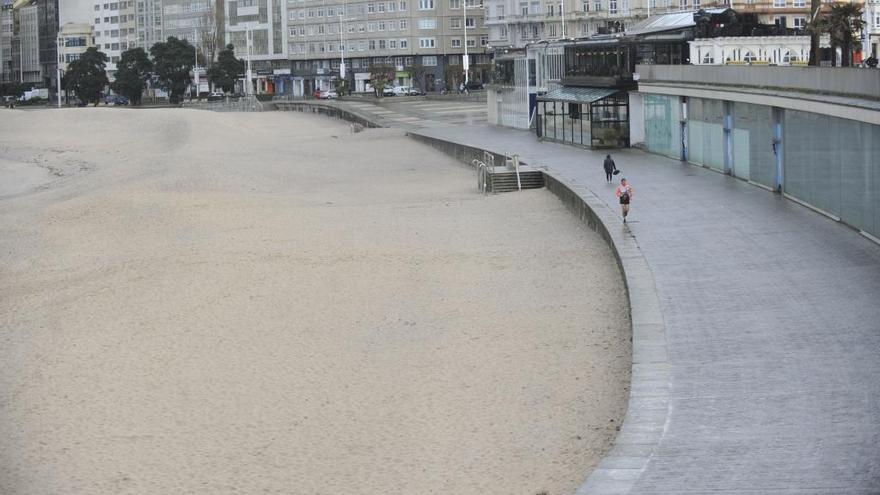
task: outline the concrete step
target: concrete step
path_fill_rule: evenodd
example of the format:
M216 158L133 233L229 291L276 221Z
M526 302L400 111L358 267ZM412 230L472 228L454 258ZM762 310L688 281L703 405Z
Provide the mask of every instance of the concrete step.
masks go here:
M488 181L488 190L493 193L498 193L514 191L518 191L517 177L515 172L511 171L494 171L489 174ZM520 183L523 189L532 189L544 187L544 177L542 172L538 171L520 171Z

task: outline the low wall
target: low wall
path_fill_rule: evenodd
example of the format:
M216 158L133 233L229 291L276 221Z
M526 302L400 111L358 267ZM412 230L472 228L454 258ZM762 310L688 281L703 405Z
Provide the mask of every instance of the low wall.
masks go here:
M315 113L344 120L362 125L369 128L383 127L373 122L368 118L347 109L341 108L330 103L325 103L312 101L308 102L296 102L276 101L274 103L276 110L287 111L294 111Z
M640 83L676 83L778 90L880 100L880 69L816 67L717 65L636 65Z
M652 457L663 434L669 412L669 383L670 373L666 343L666 328L662 315L653 275L634 237L623 225L618 214L585 187L561 180L551 171L544 171L544 184L553 193L583 222L602 237L611 248L622 274L629 303L632 328L632 360L630 394L627 410L621 429L612 446L578 491L577 495L616 495L629 493ZM485 151L501 157L493 151L459 144L411 132L409 136L466 163L475 158L480 158Z

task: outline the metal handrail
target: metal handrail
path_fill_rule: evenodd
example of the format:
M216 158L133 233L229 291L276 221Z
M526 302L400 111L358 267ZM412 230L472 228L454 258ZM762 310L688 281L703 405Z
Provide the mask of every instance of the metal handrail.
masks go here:
M478 190L484 194L488 193L488 182L489 170L487 165L483 162L477 159L473 159L471 163L477 170L477 182Z

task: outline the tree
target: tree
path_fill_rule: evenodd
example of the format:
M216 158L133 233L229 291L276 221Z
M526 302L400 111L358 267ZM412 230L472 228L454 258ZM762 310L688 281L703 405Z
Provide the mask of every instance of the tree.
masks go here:
M858 43L859 37L865 25L863 18L862 4L847 3L832 5L829 11L819 14L814 22L810 23L809 30L814 34L828 34L831 42L833 60L836 59L836 48L841 48L842 55L841 66L851 66L853 46Z
M389 85L394 81L396 74L396 68L389 66L373 66L371 69L371 76L370 83L378 97L383 97L385 87Z
M426 89L424 85L424 79L426 72L425 68L420 62L416 62L405 69L410 74L412 82L412 86L420 91L425 91Z
M143 48L138 47L126 51L122 53L121 58L117 65L116 80L111 86L114 91L128 98L132 105L140 105L143 93L151 76L152 64L146 52Z
M212 64L216 59L218 48L222 46L223 30L222 18L217 14L215 5L211 2L207 2L207 7L202 16L201 21L201 29L199 38L201 50L205 58L205 66ZM219 9L222 10L222 4Z
M234 46L230 43L225 49L219 52L217 62L212 63L207 71L207 75L210 82L216 87L220 87L225 92L233 92L235 88L235 83L241 73L242 75L245 70L245 62L235 57Z
M169 93L169 99L172 104L180 103L192 78L191 73L194 63L195 47L186 40L182 40L175 37L169 37L167 41L154 44L150 49L150 53L153 59L153 67L159 87Z
M97 106L102 92L108 83L108 79L105 70L108 59L107 55L102 52L98 51L96 47L90 47L76 60L70 63L64 79L65 89L74 91L78 98L86 104L93 103Z

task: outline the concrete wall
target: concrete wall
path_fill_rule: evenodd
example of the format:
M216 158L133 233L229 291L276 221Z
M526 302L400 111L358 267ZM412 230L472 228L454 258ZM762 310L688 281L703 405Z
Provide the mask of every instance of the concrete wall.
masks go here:
M644 147L645 139L644 106L644 94L632 90L629 94L629 110L630 146L640 148Z
M848 68L753 66L704 66L682 65L638 65L636 69L640 83L662 83L701 84L715 86L731 86L780 89L789 91L828 94L880 100L880 70L872 69Z

